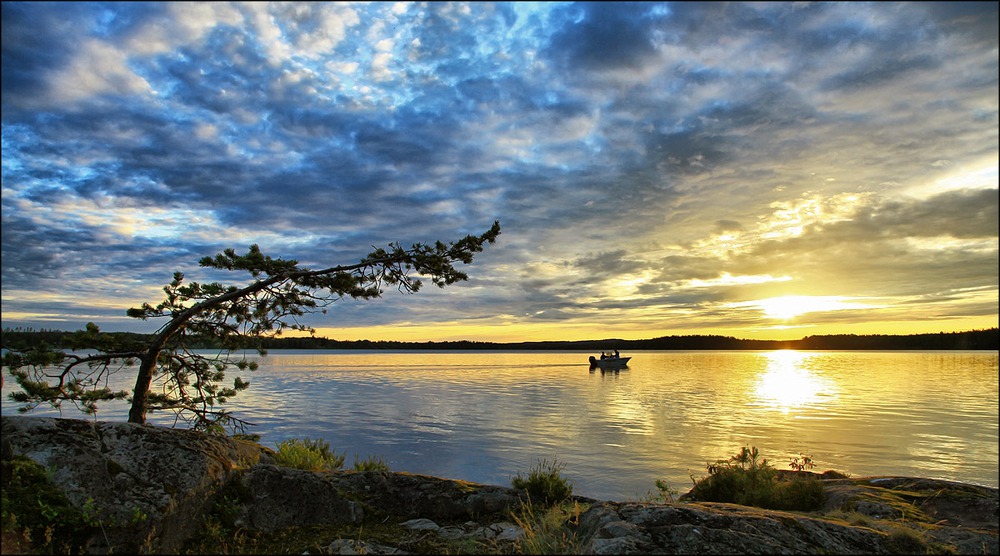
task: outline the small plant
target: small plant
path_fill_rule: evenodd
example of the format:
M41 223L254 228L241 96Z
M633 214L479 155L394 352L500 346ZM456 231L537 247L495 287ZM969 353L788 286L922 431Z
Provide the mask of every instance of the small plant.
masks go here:
M276 444L277 450L275 457L278 464L288 467L314 471L330 471L342 469L346 457L343 453L339 455L330 451L329 443L321 439L313 440L307 438L303 439L287 439Z
M812 470L815 466L811 455L800 455L791 459L789 467L795 471Z
M389 471L389 466L382 456L371 456L364 460L359 460L358 456L356 453L353 466L354 470L359 472L366 471Z
M655 482L655 486L657 487L658 493L654 499L655 501L659 501L667 503L672 503L676 501L677 490L669 485L667 482L661 479L657 479Z
M548 505L564 500L572 494L572 485L559 474L564 466L556 461L550 463L545 459L533 467L527 478L522 477L520 472L510 481L513 488L525 491L530 499Z

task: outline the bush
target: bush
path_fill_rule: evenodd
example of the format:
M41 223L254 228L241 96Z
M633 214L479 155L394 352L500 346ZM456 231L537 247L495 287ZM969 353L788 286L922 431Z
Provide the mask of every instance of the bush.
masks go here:
M527 478L522 477L520 471L511 481L512 487L526 492L530 500L546 504L552 504L567 499L572 493L572 485L564 478L560 476L560 472L564 466L554 461L550 464L546 459L534 466Z
M306 439L290 439L277 443L277 452L275 458L278 464L288 467L314 471L329 471L342 469L346 455L338 455L330 451L329 443L320 439L314 440Z
M691 500L725 502L770 509L808 511L818 510L825 500L824 484L816 478L799 476L781 479L766 458L761 458L757 448L742 447L740 452L726 460L719 460L714 464L707 464L708 476L695 483L694 487L685 497Z

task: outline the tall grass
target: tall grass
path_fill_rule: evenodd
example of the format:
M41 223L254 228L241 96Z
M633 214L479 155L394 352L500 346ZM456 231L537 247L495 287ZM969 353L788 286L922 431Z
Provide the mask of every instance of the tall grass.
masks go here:
M359 455L355 454L353 469L360 472L367 471L389 471L389 465L382 456L371 456L363 460L359 459Z
M515 548L518 554L581 554L582 544L571 526L578 525L580 514L587 508L582 508L578 502L557 504L553 506L540 508L529 501L521 505L520 509L512 514L513 521L523 530L523 535L516 541Z
M527 477L523 477L520 472L510 481L513 488L525 491L531 501L548 505L556 503L566 499L572 494L573 487L569 481L562 477L560 473L564 466L555 460L550 463L546 459L533 466Z

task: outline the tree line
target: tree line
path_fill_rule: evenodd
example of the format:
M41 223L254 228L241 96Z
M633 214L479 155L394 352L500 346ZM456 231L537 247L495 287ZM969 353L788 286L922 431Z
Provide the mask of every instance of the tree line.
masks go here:
M901 335L866 335L850 334L809 336L796 340L757 340L715 335L692 335L659 337L650 339L630 340L616 338L595 340L565 341L546 341L503 343L464 340L460 341L422 342L355 340L339 340L313 336L293 337L259 338L258 343L263 349L334 349L379 350L431 349L440 350L538 350L561 351L567 350L596 351L616 349L623 350L767 350L786 349L811 350L1000 350L1000 328L960 332ZM32 345L43 343L56 348L72 347L73 332L18 327L3 329L3 344ZM105 333L123 343L143 344L154 335L128 332ZM216 349L224 347L216 337L190 338L188 344L191 349Z

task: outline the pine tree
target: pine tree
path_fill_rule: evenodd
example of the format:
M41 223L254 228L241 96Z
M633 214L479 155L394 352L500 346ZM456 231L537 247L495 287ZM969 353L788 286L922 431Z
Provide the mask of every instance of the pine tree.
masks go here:
M241 370L257 368L242 352L250 348L265 356L261 340L292 330L314 332L298 320L305 315L325 311L330 304L342 298L378 299L388 286L405 293L415 293L423 286L420 277L427 277L440 288L469 278L455 264L469 264L486 243L494 244L501 230L498 221L483 235L470 235L454 243L415 243L408 249L396 242L372 251L357 263L314 270L300 266L297 260L275 259L263 254L257 245L251 245L247 254L239 255L231 249L199 261L202 267L249 273L252 281L242 286L185 281L183 273L175 272L172 281L163 289L167 297L157 305L145 304L127 311L128 316L142 320L165 319L153 336L102 333L93 322L69 337L69 348L89 350L90 354L80 355L57 350L47 344L5 345L4 363L23 391L12 393L10 399L25 404L23 412L46 402L56 407L69 400L87 414L96 413L98 402L115 399L131 399L129 422L145 423L149 411L171 411L196 429L222 433L227 429L244 432L247 424L220 406L250 385L237 376L231 386L223 386L226 371L233 366ZM107 387L108 376L138 366L132 391L113 391ZM207 345L224 348L215 357L194 351ZM166 385L162 392L150 391L155 378Z

